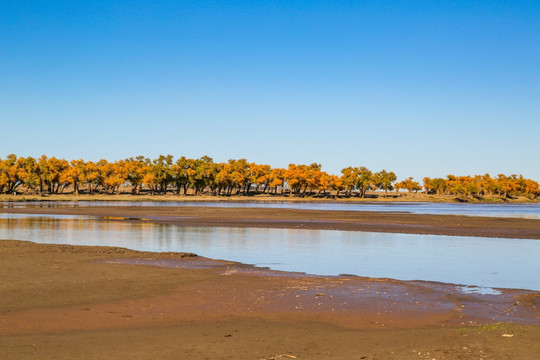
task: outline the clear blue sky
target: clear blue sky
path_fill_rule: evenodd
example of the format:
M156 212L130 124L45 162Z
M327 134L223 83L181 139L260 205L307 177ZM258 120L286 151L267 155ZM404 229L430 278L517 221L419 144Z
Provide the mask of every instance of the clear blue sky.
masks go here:
M164 154L198 157L206 154L218 161L240 158L284 168L290 163L321 163L326 171L338 174L343 167L364 165L373 170L394 170L399 178L431 176L517 173L540 181L540 1L99 1L0 1L0 158L12 152L22 156L50 155L56 157L115 160L140 154L151 157Z

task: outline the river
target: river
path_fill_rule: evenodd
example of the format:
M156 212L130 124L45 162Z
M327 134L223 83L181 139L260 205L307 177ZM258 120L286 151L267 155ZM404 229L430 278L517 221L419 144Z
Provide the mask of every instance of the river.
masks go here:
M0 239L26 240L41 243L116 246L145 251L162 252L170 251L191 252L207 257L235 261L278 270L324 275L352 274L362 276L408 280L423 280L477 286L484 288L514 288L540 290L540 241L536 240L383 233L317 230L205 227L189 227L141 222L116 221L90 217L63 215L0 214Z
M23 208L28 206L48 208L53 207L104 206L191 206L204 207L255 207L280 208L336 211L340 210L355 211L393 212L418 214L479 216L496 217L512 217L536 219L540 219L540 203L498 203L494 204L480 203L441 203L419 202L288 202L248 201L244 202L216 201L76 201L67 201L63 202L53 201L47 202L0 202L0 207L9 208Z

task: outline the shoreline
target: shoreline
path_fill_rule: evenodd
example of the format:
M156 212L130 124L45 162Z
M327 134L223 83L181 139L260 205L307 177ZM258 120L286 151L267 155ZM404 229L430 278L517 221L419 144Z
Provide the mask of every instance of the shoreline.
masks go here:
M448 284L345 276L331 277L288 274L276 277L267 270L241 264L170 253L147 253L112 247L57 245L1 240L0 250L3 260L0 265L4 280L0 286L0 345L6 358L51 358L62 354L67 358L125 358L127 354L139 358L155 358L155 347L166 350L159 358L188 357L198 359L215 358L270 359L285 353L298 358L325 359L329 357L379 359L424 359L417 354L433 353L428 359L478 359L483 354L497 354L517 359L537 358L540 353L540 343L531 340L540 337L540 292L502 289L500 295L465 293ZM153 266L168 260L168 267ZM202 261L202 268L192 265ZM128 259L132 263L118 264Z
M240 227L328 230L380 232L395 233L505 238L540 239L540 219L480 217L457 215L434 215L385 212L330 210L307 210L283 208L220 207L158 206L145 207L141 206L87 206L79 204L73 207L43 207L39 204L25 204L23 208L6 207L0 208L0 213L76 215L91 216L116 221L149 222L185 226Z
M410 289L417 288L423 289L420 296L430 297L435 293L440 294L448 300L454 297L462 303L480 303L492 300L496 297L505 298L502 302L506 304L515 303L515 299L525 299L540 300L540 291L527 289L490 287L485 289L497 290L497 293L483 293L475 290L484 288L479 286L424 280L402 280L391 278L380 278L347 274L333 275L321 275L298 272L277 270L229 260L207 258L193 253L179 252L158 252L133 250L128 248L110 246L45 244L28 241L0 239L0 248L11 247L18 247L31 248L42 253L66 253L71 255L88 253L97 254L104 258L90 262L97 265L101 264L125 266L132 266L144 268L159 268L173 270L179 270L209 273L220 276L235 276L253 278L261 280L267 278L275 279L279 282L299 281L319 289L323 286L339 284L348 288L354 283L364 286L370 283L383 285L387 291L394 287ZM495 309L491 309L492 313L470 314L476 320L468 324L477 325L492 322L496 318L512 323L534 325L540 325L540 313L535 317L528 317L520 315L505 313L497 314ZM317 298L328 295L332 298L345 291L338 285L336 289L326 288L330 292L314 294ZM370 327L366 323L354 324L342 318L341 326L356 328ZM449 318L444 321L449 326L457 326L467 324L463 321L458 322ZM370 293L363 293L373 300L378 294L378 288ZM0 317L4 310L0 307ZM432 312L426 308L426 314ZM461 289L469 289L472 291L465 291ZM413 324L409 322L408 327ZM400 323L398 327L404 325Z
M366 198L354 197L344 197L338 198L320 197L294 197L283 195L255 194L247 196L235 196L189 195L175 195L171 194L163 195L137 194L139 195L123 193L118 195L104 194L82 195L68 194L36 195L21 194L17 195L10 195L0 194L0 202L40 202L63 201L106 201L110 202L117 201L142 202L150 201L155 202L282 202L315 203L381 203L385 204L392 203L414 202L423 203L447 203L456 204L460 203L477 204L540 204L540 198L532 199L525 197L504 200L496 196L481 198L458 198L454 196L444 195L411 194L403 193L398 195L392 194L386 198L379 194L368 194Z
M526 295L540 294L540 290L520 288L510 288L489 286L471 285L449 282L416 279L412 280L405 280L388 277L372 277L345 273L336 275L329 275L273 269L267 266L262 266L224 259L209 258L192 253L159 252L141 251L119 247L118 249L147 255L142 257L114 258L96 262L96 263L126 265L146 266L173 269L211 269L224 271L219 275L230 275L235 274L260 277L303 278L313 280L353 280L373 282L384 282L409 285L417 285L431 289L444 289L448 292L454 292L458 294L478 296L496 296L506 293L512 293ZM38 243L27 241L37 245L45 245L62 246L62 244ZM93 245L89 247L108 248L108 246L98 246ZM493 291L482 292L483 289ZM75 245L85 247L89 245Z

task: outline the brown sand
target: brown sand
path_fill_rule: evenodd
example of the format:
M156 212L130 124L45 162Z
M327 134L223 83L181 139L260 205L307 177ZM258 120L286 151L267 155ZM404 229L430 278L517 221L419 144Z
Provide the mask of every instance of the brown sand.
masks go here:
M35 213L81 215L105 217L111 220L148 221L189 226L217 226L318 229L407 233L472 236L540 239L540 219L479 217L451 215L426 215L402 213L369 212L349 211L329 211L263 208L241 208L150 206L94 206L74 205L68 206L45 203L35 204L9 204L0 209L0 213Z
M499 296L460 293L452 285L423 282L401 282L392 280L349 277L316 277L257 269L242 265L174 254L143 253L117 248L47 245L18 241L0 241L0 300L0 359L330 359L540 359L540 292L506 290Z

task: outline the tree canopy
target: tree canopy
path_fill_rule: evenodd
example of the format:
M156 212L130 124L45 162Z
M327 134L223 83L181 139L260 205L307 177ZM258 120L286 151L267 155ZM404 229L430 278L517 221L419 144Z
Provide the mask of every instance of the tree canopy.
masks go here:
M423 178L423 187L411 177L398 182L395 172L383 170L375 173L363 166L343 168L340 177L323 171L321 164L291 164L286 168L273 168L269 165L252 163L244 159L232 159L227 162L217 163L207 156L196 159L181 157L176 160L172 155L161 155L155 159L139 156L111 162L104 159L94 162L81 159L67 160L43 155L38 159L10 154L4 159L0 158L0 193L12 194L19 192L46 194L75 193L100 193L117 194L122 186L129 188L134 195L143 192L154 195L170 193L183 194L209 194L221 196L260 194L287 194L291 196L350 196L365 197L368 190L383 191L386 197L391 190L414 192L423 191L428 194L481 197L497 195L504 199L514 196L526 196L533 199L540 195L539 183L519 175L509 175L499 174L495 179L489 175L461 176L449 175L445 178Z

